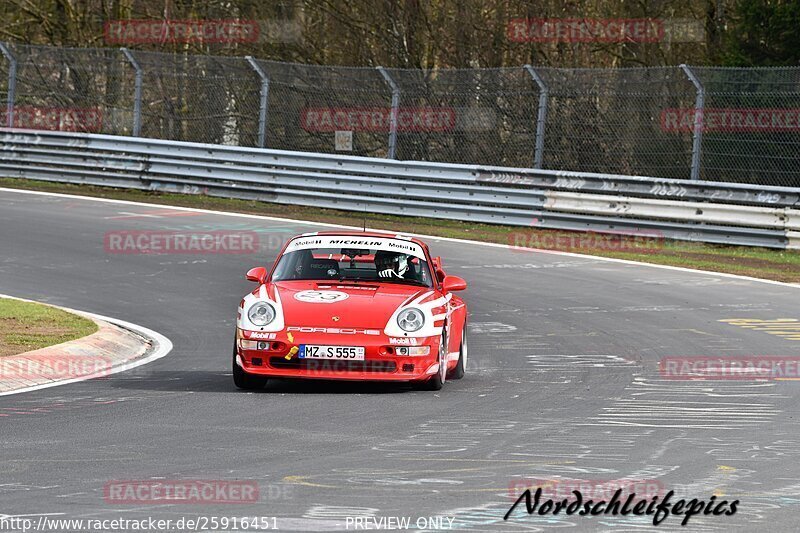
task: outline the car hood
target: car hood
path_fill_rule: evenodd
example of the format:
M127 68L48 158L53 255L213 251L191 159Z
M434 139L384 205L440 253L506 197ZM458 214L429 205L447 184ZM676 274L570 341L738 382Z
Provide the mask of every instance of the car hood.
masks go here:
M431 293L432 289L410 285L365 282L357 283L338 283L310 281L282 281L269 284L268 293L278 292L286 326L333 327L383 329L393 314L402 304L426 293Z

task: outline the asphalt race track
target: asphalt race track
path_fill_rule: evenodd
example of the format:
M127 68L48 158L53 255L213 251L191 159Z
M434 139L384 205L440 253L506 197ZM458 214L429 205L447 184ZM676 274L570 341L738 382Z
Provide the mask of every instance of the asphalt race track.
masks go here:
M253 285L243 279L248 267L271 264L278 248L290 235L321 229L314 225L0 190L0 292L115 317L156 330L171 339L175 349L164 358L131 371L96 380L0 398L0 514L81 518L219 516L275 516L279 529L289 531L344 530L347 516L455 517L453 529L471 531L537 531L575 526L582 530L630 531L654 529L651 517L527 516L522 505L507 523L502 520L520 486L553 479L606 480L649 480L686 498L741 500L735 516L694 516L685 529L673 515L655 529L662 531L795 531L800 520L800 382L740 380L710 381L667 380L659 374L658 361L665 356L800 355L800 339L722 322L727 319L800 318L800 288L701 273L428 239L433 253L443 256L446 270L467 279L470 311L470 363L465 379L447 383L441 393L422 392L398 385L278 382L255 394L235 390L229 372L237 303ZM193 255L111 254L104 251L104 233L119 230L245 230L258 232L264 249L259 255ZM104 499L104 487L115 480L255 480L259 486L259 502L247 505L111 504Z

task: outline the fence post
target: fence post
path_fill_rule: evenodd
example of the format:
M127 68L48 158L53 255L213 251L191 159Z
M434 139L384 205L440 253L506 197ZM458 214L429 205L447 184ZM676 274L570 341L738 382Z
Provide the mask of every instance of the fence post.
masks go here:
M257 73L261 80L260 100L259 119L258 147L262 148L266 148L266 132L268 112L269 80L268 76L252 56L246 56L246 59L253 70Z
M17 63L16 59L7 47L5 43L0 42L0 51L4 57L9 61L9 66L7 96L7 109L6 126L13 129L14 121L14 110L16 94Z
M135 71L135 82L134 105L133 128L132 135L135 137L139 137L141 133L141 116L142 94L143 75L142 70L138 62L130 51L126 48L121 48L122 52Z
M691 168L691 180L699 180L701 159L702 134L703 130L703 115L705 103L705 89L700 81L686 64L681 64L680 67L694 86L697 92L696 98L693 131L692 165Z
M399 107L400 92L399 88L384 67L378 65L377 69L381 74L392 92L392 96L390 122L390 128L388 144L388 159L396 159L397 126L397 122Z
M536 131L534 165L534 169L541 169L543 164L544 140L549 98L549 91L545 83L535 70L530 64L526 64L524 67L537 85L539 89L539 96Z

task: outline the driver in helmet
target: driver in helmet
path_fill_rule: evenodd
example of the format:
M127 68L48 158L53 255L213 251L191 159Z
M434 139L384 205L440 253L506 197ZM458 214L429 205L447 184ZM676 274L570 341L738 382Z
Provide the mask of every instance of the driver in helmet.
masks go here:
M397 278L404 279L410 268L409 255L386 251L379 251L375 253L375 263L378 276L382 278Z

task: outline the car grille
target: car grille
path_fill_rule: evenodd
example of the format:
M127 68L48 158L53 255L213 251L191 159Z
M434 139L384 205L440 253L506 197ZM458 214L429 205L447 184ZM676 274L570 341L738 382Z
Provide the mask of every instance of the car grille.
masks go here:
M318 360L296 359L287 360L282 357L273 357L268 360L271 367L278 369L297 369L313 371L327 371L342 372L346 371L361 372L394 372L397 364L393 361L336 361Z

